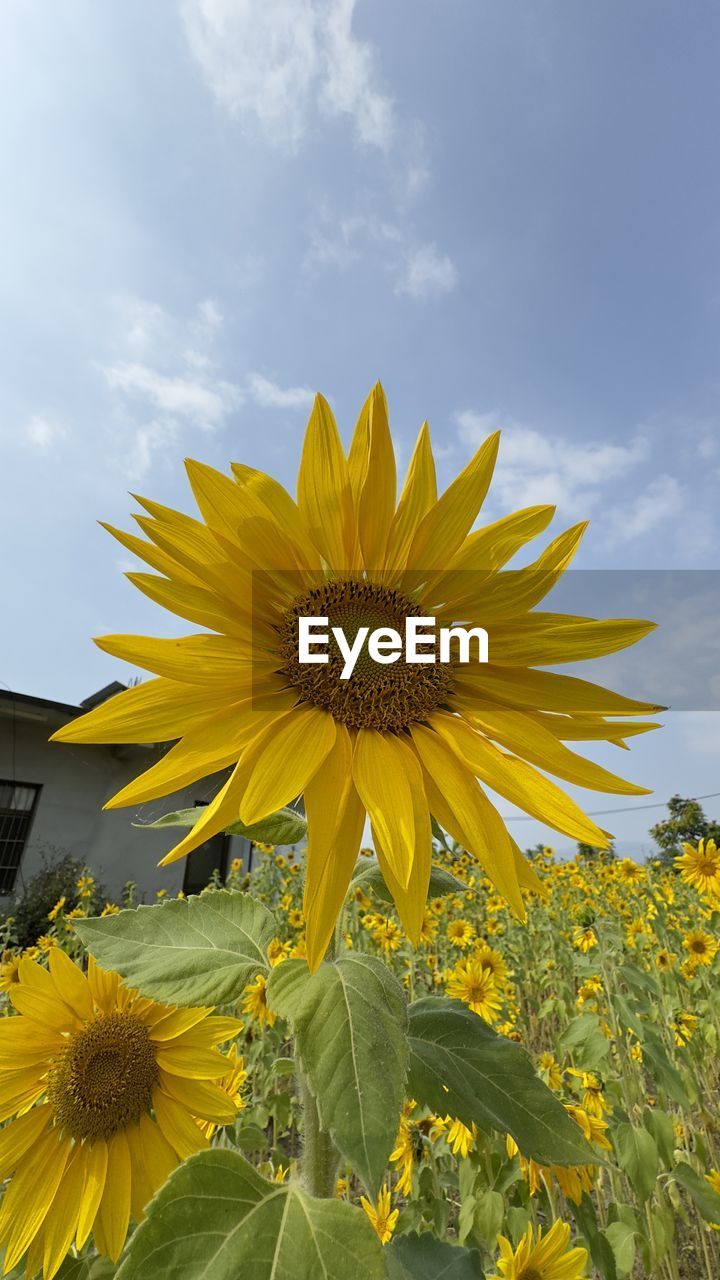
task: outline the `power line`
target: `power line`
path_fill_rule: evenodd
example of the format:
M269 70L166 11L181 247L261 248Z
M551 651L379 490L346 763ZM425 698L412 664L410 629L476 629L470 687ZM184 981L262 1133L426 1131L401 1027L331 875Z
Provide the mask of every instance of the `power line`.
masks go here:
M584 811L588 817L603 816L613 814L660 808L666 808L668 802L661 802L652 804L636 805L598 811ZM505 822L516 821L539 821L530 815L514 815L503 818ZM696 801L712 798L716 798L720 796L720 792L689 798Z

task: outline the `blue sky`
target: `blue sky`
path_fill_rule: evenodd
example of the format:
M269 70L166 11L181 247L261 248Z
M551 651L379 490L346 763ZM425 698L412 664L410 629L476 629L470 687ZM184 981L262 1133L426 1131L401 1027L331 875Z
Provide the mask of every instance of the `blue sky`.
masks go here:
M88 637L112 631L176 634L183 629L134 591L121 574L135 565L96 523L99 518L129 528L130 490L191 510L181 459L190 454L223 468L233 458L270 470L292 488L311 391L324 390L346 434L372 381L384 382L402 462L424 417L430 422L444 483L491 428L505 429L490 516L539 500L558 503L557 527L588 516L592 522L577 564L585 568L710 569L718 564L720 236L717 142L719 9L709 0L529 3L476 0L159 0L100 6L92 0L6 0L0 13L4 68L0 92L2 307L0 435L3 626L0 679L12 689L72 701L131 671L95 649ZM668 716L668 728L638 741L617 767L665 796L716 791L720 750L717 712ZM658 815L638 810L612 820L621 838L636 841ZM698 627L708 644L717 619L699 614ZM535 840L541 828L526 822L517 832ZM604 797L589 797L589 809L613 807Z

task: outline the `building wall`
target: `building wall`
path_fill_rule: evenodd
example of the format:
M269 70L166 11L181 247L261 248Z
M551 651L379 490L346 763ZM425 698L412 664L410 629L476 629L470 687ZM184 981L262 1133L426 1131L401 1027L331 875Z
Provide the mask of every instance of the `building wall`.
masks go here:
M128 879L136 882L141 900L152 901L158 889L165 889L171 897L183 886L185 858L163 869L156 864L182 835L176 827L158 831L140 831L131 823L148 822L175 809L186 808L213 797L224 779L219 775L150 804L110 811L101 809L106 800L159 758L165 749L142 746L90 746L47 742L49 735L68 717L47 710L16 705L10 715L4 706L0 715L0 779L42 786L15 887L17 893L43 865L43 854L69 854L86 862L111 896L117 898ZM228 856L247 860L249 842L232 836Z

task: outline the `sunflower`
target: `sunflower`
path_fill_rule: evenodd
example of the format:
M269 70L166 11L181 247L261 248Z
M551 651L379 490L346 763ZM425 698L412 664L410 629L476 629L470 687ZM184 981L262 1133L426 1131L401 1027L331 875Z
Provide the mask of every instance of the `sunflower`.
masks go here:
M530 1223L516 1250L504 1236L498 1236L500 1255L497 1263L499 1271L488 1280L581 1280L585 1276L588 1257L587 1251L583 1248L568 1249L570 1237L570 1227L558 1220L544 1236L542 1227L538 1227L536 1236Z
M267 1003L267 982L263 974L258 974L254 980L246 986L243 997L242 1011L255 1019L258 1023L261 1029L267 1024L269 1028L275 1024L276 1016Z
M460 961L450 973L446 985L447 996L459 999L468 1005L471 1010L488 1022L496 1022L501 1005L494 977L490 969L485 967L478 958L470 957Z
M175 742L163 758L107 802L113 808L154 800L229 767L233 771L194 826L163 859L164 865L184 856L233 822L257 823L303 793L309 828L305 890L308 961L316 969L328 945L369 817L380 867L411 941L419 937L431 870L431 814L481 865L520 920L526 918L521 889L541 886L487 795L486 787L572 839L605 848L609 838L545 773L590 789L625 794L647 793L564 745L581 740L617 742L653 726L626 718L661 710L566 675L535 669L611 653L641 639L654 624L635 620L603 620L535 610L570 563L586 526L579 523L555 538L527 568L502 572L510 557L547 527L553 507L533 506L473 530L491 480L500 433L491 436L439 498L428 428L421 429L397 505L395 463L384 394L378 383L363 406L347 456L327 401L318 395L309 420L299 472L297 502L272 478L243 464L232 464L232 478L194 460L186 464L201 520L143 498L137 521L147 539L110 528L115 537L156 572L127 575L152 600L204 630L175 640L111 634L96 641L103 650L152 672L155 678L126 690L52 735L68 743ZM362 627L404 632L409 618L431 616L436 627L482 626L489 634L491 663L374 661L365 644L351 678L342 680L343 658L333 647L325 665L299 662L299 617L326 617L352 641Z
M688 960L695 966L704 966L711 965L718 949L718 944L711 934L699 929L690 931L683 939L683 946L688 953Z
M226 1124L235 1120L235 1106L215 1080L225 1075L228 1061L215 1047L237 1034L240 1024L233 1018L211 1016L210 1008L178 1009L158 1004L124 987L116 975L99 970L90 957L87 975L58 947L49 952L49 970L24 957L9 996L17 1014L0 1021L0 1120L11 1120L0 1133L0 1179L11 1178L0 1207L0 1244L5 1247L4 1270L11 1270L27 1251L27 1274L41 1270L46 1280L54 1276L74 1240L79 1250L92 1232L98 1251L116 1261L127 1235L130 1216L140 1220L144 1207L180 1160L208 1145L197 1120Z
M675 866L680 872L683 880L704 895L720 896L720 855L714 839L704 840L700 839L696 848L691 844L684 842L682 847L685 852L674 859Z
M467 948L473 941L475 937L475 930L473 925L469 921L462 919L456 919L450 921L447 926L447 936L448 940L452 946L463 950Z
M382 1186L375 1205L363 1195L360 1199L360 1203L377 1234L382 1244L386 1244L392 1237L399 1215L399 1209L391 1209L391 1198L390 1193L386 1186Z

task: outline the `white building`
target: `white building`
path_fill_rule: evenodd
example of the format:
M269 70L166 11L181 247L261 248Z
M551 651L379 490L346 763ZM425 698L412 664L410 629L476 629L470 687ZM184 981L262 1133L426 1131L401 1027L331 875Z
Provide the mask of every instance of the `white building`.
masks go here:
M156 864L183 834L176 828L144 832L131 824L151 821L167 812L209 802L227 775L217 775L154 803L104 812L102 805L118 790L160 758L167 745L89 745L49 743L49 736L58 728L125 688L115 681L75 706L32 696L0 690L0 897L22 892L23 885L48 861L68 853L86 863L111 897L118 898L126 881L137 882L139 899L150 902L161 887L172 897L179 889L195 893L206 885L214 867L224 873L231 859L239 856L246 867L250 856L250 843L242 838L218 835L187 857L163 869Z

